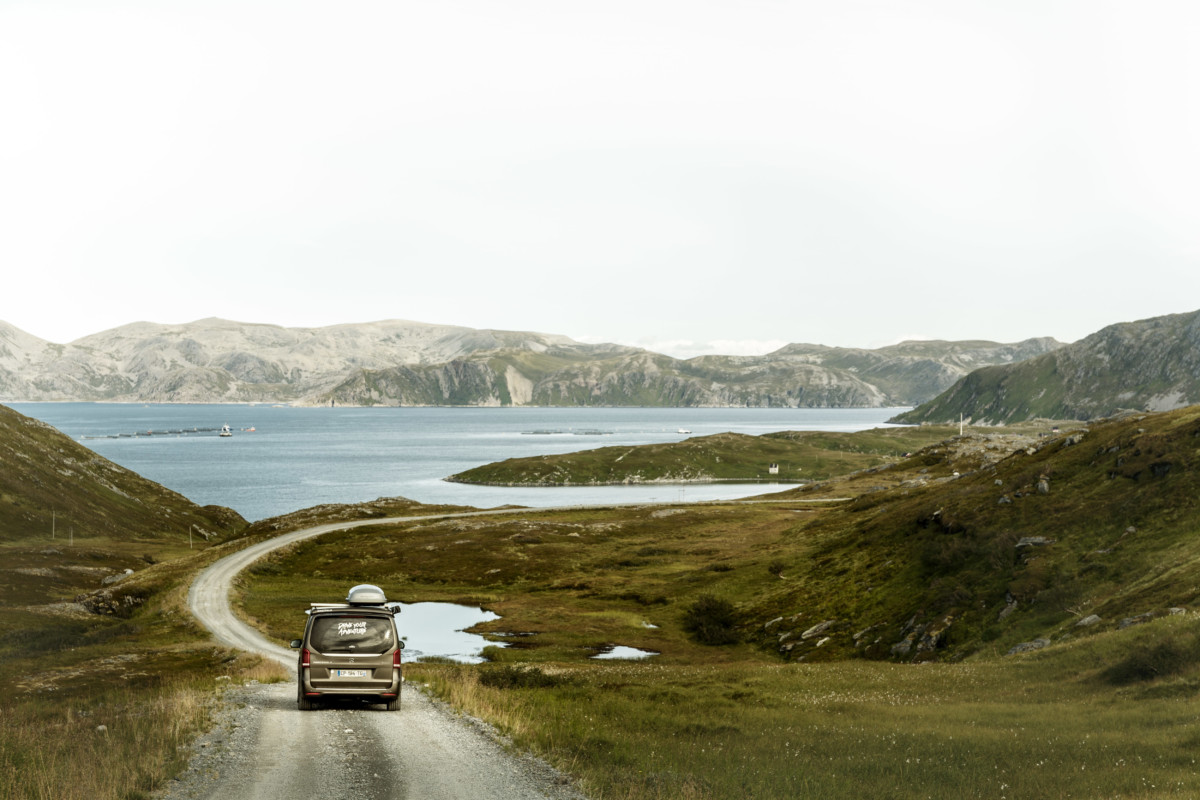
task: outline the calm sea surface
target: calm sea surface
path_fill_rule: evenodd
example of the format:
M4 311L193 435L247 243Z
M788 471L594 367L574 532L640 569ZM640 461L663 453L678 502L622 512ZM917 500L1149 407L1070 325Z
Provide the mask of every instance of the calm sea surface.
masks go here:
M562 453L615 445L638 445L730 431L755 435L784 430L854 431L882 426L899 409L408 408L297 408L262 405L154 405L71 403L7 403L15 410L46 422L110 460L181 493L196 503L229 506L251 521L323 503L347 503L399 496L426 503L446 503L488 508L505 504L536 506L622 502L672 502L738 498L772 490L766 484L695 484L672 486L507 488L473 486L444 482L442 478L469 468L507 458ZM215 432L92 438L177 429L214 428L227 424L235 435L222 439Z

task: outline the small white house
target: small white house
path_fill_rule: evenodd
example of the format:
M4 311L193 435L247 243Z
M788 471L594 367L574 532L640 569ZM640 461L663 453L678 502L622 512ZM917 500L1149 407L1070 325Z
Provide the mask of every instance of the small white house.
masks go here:
M779 472L779 467L778 463L771 463L768 470L770 475L777 475Z

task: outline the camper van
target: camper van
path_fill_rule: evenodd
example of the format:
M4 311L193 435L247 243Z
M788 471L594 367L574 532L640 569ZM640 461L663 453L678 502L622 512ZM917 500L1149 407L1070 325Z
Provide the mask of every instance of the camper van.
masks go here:
M291 647L299 650L297 678L297 703L300 710L311 710L324 699L358 698L384 705L389 712L400 708L402 679L401 656L404 643L399 639L395 619L400 604L388 602L383 591L377 586L363 584L351 588L344 603L311 603L303 638L291 640Z

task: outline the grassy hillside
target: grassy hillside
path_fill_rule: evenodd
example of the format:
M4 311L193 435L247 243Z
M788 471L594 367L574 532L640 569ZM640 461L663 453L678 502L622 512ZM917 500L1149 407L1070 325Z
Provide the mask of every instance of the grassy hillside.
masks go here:
M0 797L45 800L147 800L185 767L192 737L208 725L215 693L242 681L279 681L291 676L273 662L215 646L186 609L186 594L196 571L240 547L294 528L327 522L440 510L400 499L345 506L321 507L256 523L242 531L230 530L224 543L209 545L197 540L194 547L131 526L119 537L77 535L73 540L34 534L18 542L0 543L5 568L0 573L0 658L5 665L0 686ZM82 481L71 481L58 488L69 496Z
M1092 415L1090 411L1068 401L1068 388L1059 377L1058 355L1053 353L1014 365L985 367L971 373L937 397L909 411L898 415L890 421L910 424L929 423L945 423L962 417L977 424L996 425L1022 422L1037 418L1070 419L1084 419ZM1113 406L1106 411L1114 411L1123 406Z
M215 676L222 674L259 675L256 658L239 658L213 647L181 608L190 572L206 559L214 542L234 539L246 523L230 509L196 506L179 495L107 461L51 428L0 405L0 651L5 668L0 676L0 796L16 798L133 798L169 779L183 764L181 748L204 721ZM194 525L193 548L187 539Z
M819 653L807 642L780 642L788 657L834 657L860 651L874 657L913 659L956 657L981 650L1004 652L1016 644L1040 638L1053 640L1116 627L1126 618L1161 616L1195 602L1200 556L1196 443L1200 430L1200 410L1194 408L1065 431L982 469L916 482L858 496L836 515L829 515L791 534L802 562L796 565L804 580L778 586L749 603L759 617L786 612L818 615L836 622ZM918 462L943 458L936 449L917 455ZM1076 624L1094 614L1100 619L1083 629ZM758 639L767 645L775 634L763 631Z
M975 369L990 365L1011 364L1039 356L1064 346L1052 338L1039 338L1011 344L1004 344L987 341L947 341L911 340L873 350L794 344L786 346L772 355L811 360L824 366L849 372L878 387L897 405L915 405L929 400Z
M0 662L0 797L45 800L146 800L185 766L191 737L207 724L216 690L244 680L280 680L286 674L275 664L217 647L186 610L186 592L196 571L245 544L297 527L329 521L398 514L422 505L402 500L312 509L248 526L230 509L194 505L181 496L110 463L51 428L0 405Z
M138 537L185 544L194 528L194 538L215 542L246 525L244 520L233 510L212 506L202 508L178 494L111 462L47 425L0 404L0 542L17 542L34 537L55 535L64 539L72 533L80 538L105 537L120 540Z
M135 575L153 564L182 557L239 533L247 524L234 510L215 506L199 507L180 495L116 465L45 424L0 405L0 559L0 610L71 599L78 593L101 589L121 574Z
M692 438L679 442L633 446L608 447L566 454L510 459L465 471L448 478L457 482L502 485L587 485L659 482L749 481L768 480L791 482L828 479L833 476L898 460L902 455L951 436L951 428L926 426L918 428L885 428L853 433L829 432L781 432L756 436L728 433ZM773 463L778 466L778 474L771 475L768 468Z
M1111 325L1071 345L1016 364L988 367L972 372L942 394L895 419L901 423L950 422L962 416L979 424L1002 424L1036 417L1090 419L1112 416L1132 410L1137 412L1169 410L1200 402L1200 311Z

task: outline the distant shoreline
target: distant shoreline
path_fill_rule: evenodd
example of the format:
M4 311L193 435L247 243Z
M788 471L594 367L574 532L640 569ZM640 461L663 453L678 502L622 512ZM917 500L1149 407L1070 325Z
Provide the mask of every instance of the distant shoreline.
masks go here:
M799 480L756 478L667 479L578 482L504 482L478 481L459 479L453 476L448 476L441 479L445 482L481 486L490 486L508 488L531 488L630 486L732 484L785 484L790 486L805 485L815 482L810 480Z

